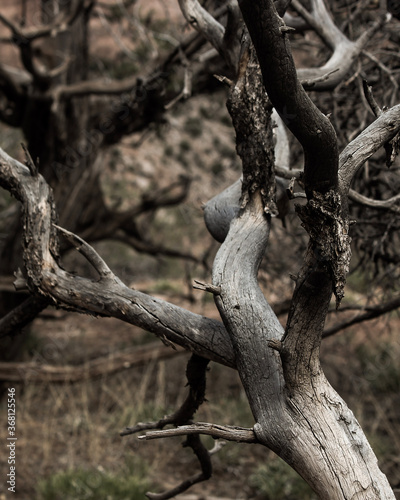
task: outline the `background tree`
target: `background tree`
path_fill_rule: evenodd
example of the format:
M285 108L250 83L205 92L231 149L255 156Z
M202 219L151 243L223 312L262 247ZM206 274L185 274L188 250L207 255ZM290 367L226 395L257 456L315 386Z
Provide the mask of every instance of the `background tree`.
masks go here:
M167 91L177 67L188 57L193 57L205 43L200 37L189 37L180 45L164 53L162 61L149 61L144 73L134 74L124 78L110 80L110 76L95 70L90 71L89 25L100 18L111 30L112 23L124 16L135 21L134 2L101 6L92 1L68 1L48 0L41 2L22 2L16 20L0 14L0 20L5 28L2 42L6 48L12 44L10 59L20 58L15 67L5 63L0 66L0 91L2 98L0 118L7 125L21 129L25 144L41 173L53 188L60 224L81 235L89 242L111 239L122 241L138 251L151 254L186 258L193 262L202 260L188 251L163 247L150 240L139 216L154 214L159 208L177 205L186 197L190 184L190 174L172 179L168 188L160 186L144 193L124 211L107 202L101 180L104 165L102 152L110 145L118 143L126 135L146 130L154 123L161 124L164 119L165 107L176 95ZM1 315L5 314L26 297L9 291L10 275L22 265L20 216L10 214L5 221L7 234L0 246L0 274L2 281ZM20 309L19 320L8 326L3 321L3 332L8 328L15 331L18 323L22 326L31 320L49 303L42 297L28 300ZM20 338L14 338L15 349L7 348L10 357L18 349ZM130 61L125 54L120 66ZM69 246L62 244L63 253Z
M375 22L352 43L333 23L324 3L318 0L312 1L310 11L294 0L291 5L333 52L327 63L318 68L296 71L288 39L290 28L282 19L287 2L259 1L228 5L221 23L195 1L179 3L186 19L197 28L224 58L228 68L238 68L226 80L230 88L228 105L236 135L237 150L243 164L243 180L212 200L205 208L206 224L222 243L214 262L212 284L198 283L199 287L213 294L224 324L210 320L127 288L113 273L93 249L79 237L62 228L57 221L51 193L30 157L26 167L2 153L2 185L15 193L24 206L26 280L30 291L49 297L59 305L100 315L113 316L143 327L196 353L188 365L189 395L182 409L172 416L155 423L141 424L125 433L177 424L178 429L146 433L147 438L171 435L208 433L216 437L261 444L273 450L303 476L321 498L395 498L356 419L327 381L320 365L319 351L332 294L339 308L350 263L350 218L348 198L357 200L358 204L385 211L390 217L385 238L397 236L389 230L398 222L398 196L381 201L350 191L350 184L360 168L379 148L386 145L387 161L390 165L396 152L400 119L398 106L382 111L366 85L363 94L378 118L345 146L339 156L339 141L331 122L314 104L303 89L330 90L340 85L364 45L383 25L384 19ZM272 217L276 215L275 174L294 179L289 190L293 197L304 197L293 191L294 181L303 189L308 202L295 208L309 237L303 265L294 279L296 283L285 330L281 325L258 286L256 276L268 242ZM204 399L203 374L208 362L198 356L234 367L238 370L256 423L252 429L230 428L208 424L184 426ZM100 280L76 279L58 265L58 231L75 244L98 272ZM304 172L294 171L274 161L272 105L278 113L277 152L285 149L280 138L284 122L304 149ZM210 477L209 455L196 437L186 440L201 461L202 473L164 495L148 495L154 498L168 498L195 482ZM396 297L374 309L376 315L399 306ZM398 271L394 261L390 271L394 277ZM35 208L39 205L46 208L39 214Z

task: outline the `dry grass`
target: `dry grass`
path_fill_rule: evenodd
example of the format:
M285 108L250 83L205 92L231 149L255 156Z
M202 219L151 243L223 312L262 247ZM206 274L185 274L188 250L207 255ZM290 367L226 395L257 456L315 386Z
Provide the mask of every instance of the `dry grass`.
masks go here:
M104 471L118 474L130 460L134 459L148 466L148 478L154 486L170 487L196 471L197 463L191 453L180 446L182 440L141 442L134 437L120 438L119 433L124 427L140 421L156 419L175 408L183 399L186 393L184 373L187 355L160 362L153 362L145 367L126 370L118 374L72 385L64 384L17 385L17 476L18 492L16 496L6 496L1 498L35 499L35 487L39 480L60 471L79 468ZM329 378L350 405L368 435L385 471L394 485L400 470L398 451L400 447L400 432L399 393L400 375L398 367L392 361L399 360L400 348L397 334L398 320L391 318L390 329L382 319L324 341L323 362ZM54 351L54 342L60 350L51 362L63 364L79 350L81 361L149 338L135 328L112 320L101 320L69 314L51 319L39 320L34 329L37 348L33 354L38 357ZM206 484L195 487L193 493L199 492L232 498L258 498L247 479L270 454L261 447L229 444L214 457L214 478ZM199 420L251 426L252 418L236 372L214 364L209 374L208 400L197 416ZM4 443L6 429L3 425L0 437ZM4 481L0 486L0 494L6 495ZM2 454L0 461L4 469L6 457ZM57 337L62 335L64 342L57 343ZM382 350L382 345L390 346L390 350ZM3 399L1 411L5 413L5 403ZM112 330L114 342L109 337Z

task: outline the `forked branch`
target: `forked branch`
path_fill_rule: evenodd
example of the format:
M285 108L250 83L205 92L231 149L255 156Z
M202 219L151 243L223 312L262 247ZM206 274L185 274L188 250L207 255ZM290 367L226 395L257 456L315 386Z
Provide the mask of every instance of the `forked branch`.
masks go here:
M326 192L337 187L338 155L336 134L329 120L312 102L301 85L298 78L283 20L279 16L276 11L272 0L241 0L240 6L256 50L262 73L265 87L270 100L284 122L300 142L304 150L305 161L304 170L304 181L307 195L312 198L312 191Z
M95 264L100 275L106 270L107 280L107 287L104 286L104 278L97 281L72 275L61 268L58 263L58 230L53 226L58 222L50 188L41 175L32 176L28 168L12 158L0 149L0 185L11 192L23 204L25 234L24 243L26 270L29 288L32 292L41 294L60 306L101 316L115 317L145 329L204 357L234 367L235 361L231 344L224 326L220 322L193 313L162 300L151 297L126 286L114 275L109 275L105 264L97 262L98 256L91 257L91 262ZM79 243L79 248L90 256L90 251L86 245Z

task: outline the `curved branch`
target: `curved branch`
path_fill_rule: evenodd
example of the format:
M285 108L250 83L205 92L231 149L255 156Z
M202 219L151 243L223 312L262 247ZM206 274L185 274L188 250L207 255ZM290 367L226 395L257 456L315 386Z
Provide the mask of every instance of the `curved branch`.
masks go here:
M182 12L186 20L209 41L219 54L223 56L232 69L236 69L237 59L237 28L239 24L237 4L235 0L230 0L226 5L222 6L221 11L223 12L227 11L228 15L228 24L226 30L217 20L217 19L201 6L198 0L178 0ZM221 13L217 11L216 18Z
M186 20L205 36L205 37L218 51L222 51L223 47L223 41L225 29L207 10L203 8L197 0L179 0L179 4L182 12Z
M382 26L386 22L386 18L379 19L354 42L350 41L335 24L326 7L324 0L312 0L312 13L308 12L298 0L293 0L291 5L307 23L320 37L324 42L333 52L330 58L323 66L316 68L300 68L298 71L298 76L304 87L320 91L333 89L340 83L348 72L355 59L363 50L366 44L369 40Z
M333 52L339 44L351 43L339 28L334 23L329 13L323 0L311 0L311 13L303 7L299 0L292 0L291 6L318 35Z
M63 270L58 264L58 241L54 225L56 217L51 191L41 175L32 176L28 168L12 158L0 149L0 185L8 190L22 202L24 211L24 251L29 287L47 297L61 307L74 309L79 312L88 312L101 316L115 317L145 329L168 341L173 342L204 357L235 368L235 360L229 338L223 325L219 322L193 313L162 300L154 298L127 287L113 274L96 281L75 276ZM95 262L100 257L96 256L90 259L102 276L102 267ZM91 247L80 245L79 249L87 253L92 251Z
M256 49L267 93L273 105L283 120L302 145L305 156L304 179L307 196L312 197L312 191L319 191L324 193L337 186L338 155L336 134L328 118L319 111L309 98L298 79L286 32L286 26L275 10L272 0L241 0L240 6L247 26Z
M339 179L342 192L346 193L349 191L352 180L359 168L381 147L392 139L400 130L400 105L397 105L382 114L368 127L346 146L340 155L339 164Z
M352 189L349 189L349 197L351 200L368 207L379 209L389 210L393 212L400 213L400 205L399 207L400 199L400 193L388 199L384 200L378 200L369 198L363 195Z
M358 314L354 317L343 321L326 329L323 333L322 337L325 338L331 336L344 329L356 324L374 319L394 310L400 308L400 297L396 297L388 302L371 307L366 308L364 313Z

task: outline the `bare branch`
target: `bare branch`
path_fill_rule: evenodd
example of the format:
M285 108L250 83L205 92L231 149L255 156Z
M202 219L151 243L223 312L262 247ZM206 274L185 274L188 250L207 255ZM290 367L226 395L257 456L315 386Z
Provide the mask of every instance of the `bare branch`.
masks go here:
M352 318L343 321L324 330L323 334L323 338L325 338L335 334L340 331L353 325L356 324L374 319L394 310L400 307L400 297L396 297L388 302L371 307L371 306L365 309L365 312L358 314Z
M312 102L302 87L298 79L287 36L281 29L285 24L276 12L272 0L260 0L253 2L242 0L240 6L255 47L263 75L264 85L273 105L283 120L300 142L303 147L305 154L304 181L307 194L310 196L313 191L325 192L337 186L338 156L336 134L327 117L320 112Z
M259 442L253 430L241 427L199 422L189 425L181 426L176 428L153 431L148 431L138 439L149 440L183 435L194 434L202 434L211 436L215 439L223 439L240 443L255 444Z
M187 364L186 375L188 380L189 390L187 397L181 407L171 415L163 418L156 422L151 422L146 424L140 423L133 427L125 429L121 434L122 436L137 432L144 429L160 429L169 424L177 426L184 424L190 424L194 415L205 399L206 379L207 368L209 361L193 353ZM212 465L209 453L201 441L199 435L195 435L191 433L186 433L187 437L186 441L183 446L192 448L199 461L201 468L201 472L184 481L176 487L166 492L159 494L147 493L148 498L161 500L171 498L181 492L185 491L194 484L209 479L212 473Z
M316 90L327 90L332 89L340 83L349 70L355 59L363 50L366 44L372 37L382 26L386 21L385 16L379 19L354 42L350 41L335 24L332 19L323 0L311 0L312 12L310 13L304 8L298 0L292 0L292 6L316 32L324 42L333 52L329 60L322 66L318 68L300 68L298 71L298 76L304 86Z
M209 41L219 54L223 56L230 67L236 70L238 49L237 28L239 24L239 20L237 4L235 0L229 0L214 16L201 6L198 0L179 0L179 4L182 12L186 20ZM215 19L224 12L228 12L228 24L226 29Z
M58 249L58 241L54 225L56 217L50 189L41 175L32 177L27 167L10 157L0 149L0 185L11 191L23 204L24 210L26 267L29 287L48 297L59 306L102 316L112 316L150 331L206 358L234 367L235 359L227 332L221 323L193 313L162 300L154 298L127 287L118 280L110 283L104 288L103 283L72 275L60 268L57 261Z
M381 147L386 143L392 140L400 130L400 105L397 105L385 112L380 116L368 127L346 146L340 155L339 164L339 177L342 191L347 193L350 187L351 182L358 169Z
M378 200L369 198L363 195L352 189L349 189L349 198L354 201L362 205L367 206L373 208L380 209L389 210L393 212L400 213L400 193L388 199L384 200Z
M104 261L96 251L81 238L78 236L55 224L54 225L75 247L92 265L99 275L101 280L113 280L117 281L117 279L110 269Z
M48 299L42 296L41 295L28 297L24 302L13 309L7 314L0 319L0 338L8 336L12 336L19 332L23 327L27 325L37 317L37 315L51 303Z
M376 117L380 116L382 114L382 110L377 103L373 95L372 88L373 87L369 86L366 80L363 80L363 89L365 97L371 109L375 116Z
M155 243L147 238L138 237L127 232L119 230L111 236L114 240L122 242L130 246L139 253L145 253L157 257L165 257L180 258L197 263L203 263L201 258L194 255L190 252L186 252L182 250L167 247L163 245Z
M342 43L347 44L351 43L339 28L334 23L329 13L323 0L311 0L311 13L303 7L299 0L292 0L291 6L306 22L332 51L334 51L336 47Z
M223 43L225 29L207 10L203 8L197 0L179 0L179 4L182 12L185 18L196 30L200 31L209 42L216 48L218 52L223 53L224 45L224 41Z
M193 288L201 290L206 291L213 294L214 295L219 295L221 291L220 288L208 283L203 283L197 280L193 280L195 281L195 285L194 283Z
M192 72L189 61L181 49L180 54L182 64L184 71L184 77L183 88L181 92L171 101L165 105L165 109L171 109L175 104L181 100L185 100L191 96L192 92Z

